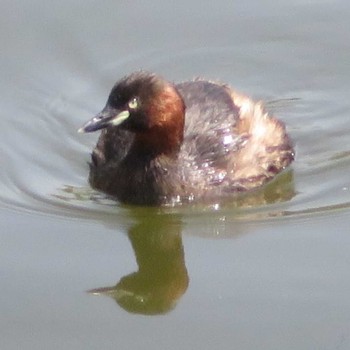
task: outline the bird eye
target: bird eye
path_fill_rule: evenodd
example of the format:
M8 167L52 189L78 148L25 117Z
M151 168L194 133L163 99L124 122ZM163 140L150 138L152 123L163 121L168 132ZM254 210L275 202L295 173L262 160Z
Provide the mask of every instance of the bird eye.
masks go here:
M138 108L138 102L137 98L135 98L131 99L128 103L128 107L131 109L133 109L133 110Z

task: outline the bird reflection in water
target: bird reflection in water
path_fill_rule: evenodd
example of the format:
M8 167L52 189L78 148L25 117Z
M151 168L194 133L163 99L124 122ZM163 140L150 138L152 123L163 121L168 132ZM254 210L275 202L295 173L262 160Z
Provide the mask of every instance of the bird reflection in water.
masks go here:
M90 290L89 292L96 295L106 295L111 297L124 309L129 312L150 315L166 313L174 308L179 298L184 294L188 287L189 279L184 259L184 251L181 236L181 221L177 218L171 215L157 215L153 216L140 218L139 222L129 230L128 235L135 253L139 270L122 278L114 287L107 287Z
M182 223L183 219L180 214L162 214L153 208L129 208L137 222L128 230L128 236L133 248L138 266L138 271L123 277L115 286L98 288L88 292L95 295L105 295L111 297L124 309L128 312L149 315L163 314L171 311L188 288L189 280L184 257L184 250L182 242ZM288 171L263 189L252 195L242 197L237 201L236 208L253 207L276 203L290 200L295 195L292 171ZM220 221L220 234L226 237L234 236L240 232L232 232L232 226L227 227L230 232L223 232L225 228ZM232 209L232 216L236 215ZM203 226L198 227L203 231ZM277 212L272 216L278 216Z
M88 291L92 294L112 297L127 312L149 315L164 314L172 310L188 288L189 280L184 258L184 249L182 244L183 218L181 213L187 212L187 208L180 208L176 214L170 209L162 214L162 211L155 208L129 207L131 216L135 217L135 224L128 230L128 236L133 248L138 266L138 271L121 278L115 286L98 288ZM289 170L283 173L265 187L247 195L239 196L233 200L218 204L219 210L211 211L206 222L210 219L210 225L202 223L190 229L193 234L211 237L214 231L216 236L233 237L244 232L244 221L248 220L265 219L271 217L287 215L280 203L287 202L295 196L293 171ZM60 194L52 194L55 198L66 203L71 210L72 204L84 202L103 204L101 198L84 189L66 186L60 190ZM227 225L221 220L223 212L228 222L236 221L237 215L245 219L239 230L238 225L234 225L236 231L232 232L232 225ZM203 208L207 214L208 206L203 203L203 207L190 205L189 211L199 214ZM94 218L106 224L107 217L100 214ZM114 219L111 224L117 225ZM202 232L192 232L198 229ZM87 213L91 219L91 212Z

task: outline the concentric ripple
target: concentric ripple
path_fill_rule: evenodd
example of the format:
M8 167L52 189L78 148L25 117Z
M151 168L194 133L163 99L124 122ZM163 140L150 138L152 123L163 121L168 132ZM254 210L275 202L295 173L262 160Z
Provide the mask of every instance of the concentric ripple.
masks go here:
M235 72L231 58L240 54L238 50L230 48L219 49L185 51L181 53L169 53L151 52L105 67L99 73L101 81L88 81L81 79L72 80L64 89L60 86L51 86L48 93L44 82L30 80L31 90L20 90L21 102L9 115L5 121L7 132L3 134L4 145L2 152L3 165L0 171L0 206L10 209L48 215L91 220L109 219L120 220L129 216L130 207L124 206L91 189L87 183L89 153L97 139L98 135L81 135L76 132L79 126L101 108L114 81L123 75L141 66L143 61L149 62L147 69L159 72L173 80L182 80L189 77L189 72L179 72L176 67L189 67L188 62L196 62L198 68L207 73L206 78L224 80L243 92L250 89L254 99L265 99L268 110L285 121L296 146L296 160L291 169L282 175L264 189L251 195L237 198L227 203L210 203L181 208L145 209L145 215L157 213L179 214L189 222L208 220L264 220L270 218L320 214L326 212L350 208L350 183L349 179L350 161L348 110L344 92L331 90L303 89L299 87L281 92L272 82L266 85L266 93L245 79L244 74ZM220 61L222 69L218 71L219 76L208 76L211 72L209 63L216 59ZM256 62L256 66L263 70L275 62ZM14 114L18 116L15 124L12 118ZM330 99L332 95L339 98Z

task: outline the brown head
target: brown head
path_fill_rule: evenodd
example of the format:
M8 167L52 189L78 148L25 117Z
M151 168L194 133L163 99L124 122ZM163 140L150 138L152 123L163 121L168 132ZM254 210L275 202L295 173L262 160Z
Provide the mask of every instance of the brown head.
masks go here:
M132 146L143 152L159 154L169 154L178 150L183 140L183 135L185 112L185 106L183 100L176 89L172 84L153 74L144 71L140 71L125 77L115 84L110 94L105 108L96 116L79 129L79 132L90 132L105 128L113 128L118 127L135 133L134 145Z

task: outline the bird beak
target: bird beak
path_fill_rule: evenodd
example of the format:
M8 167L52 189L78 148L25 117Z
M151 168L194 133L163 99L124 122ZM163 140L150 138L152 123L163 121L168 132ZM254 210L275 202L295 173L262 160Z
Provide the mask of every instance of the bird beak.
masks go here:
M121 124L125 120L129 117L130 114L128 110L119 111L119 110L106 106L104 109L80 128L78 130L79 133L85 133L92 132L111 126L117 126Z

